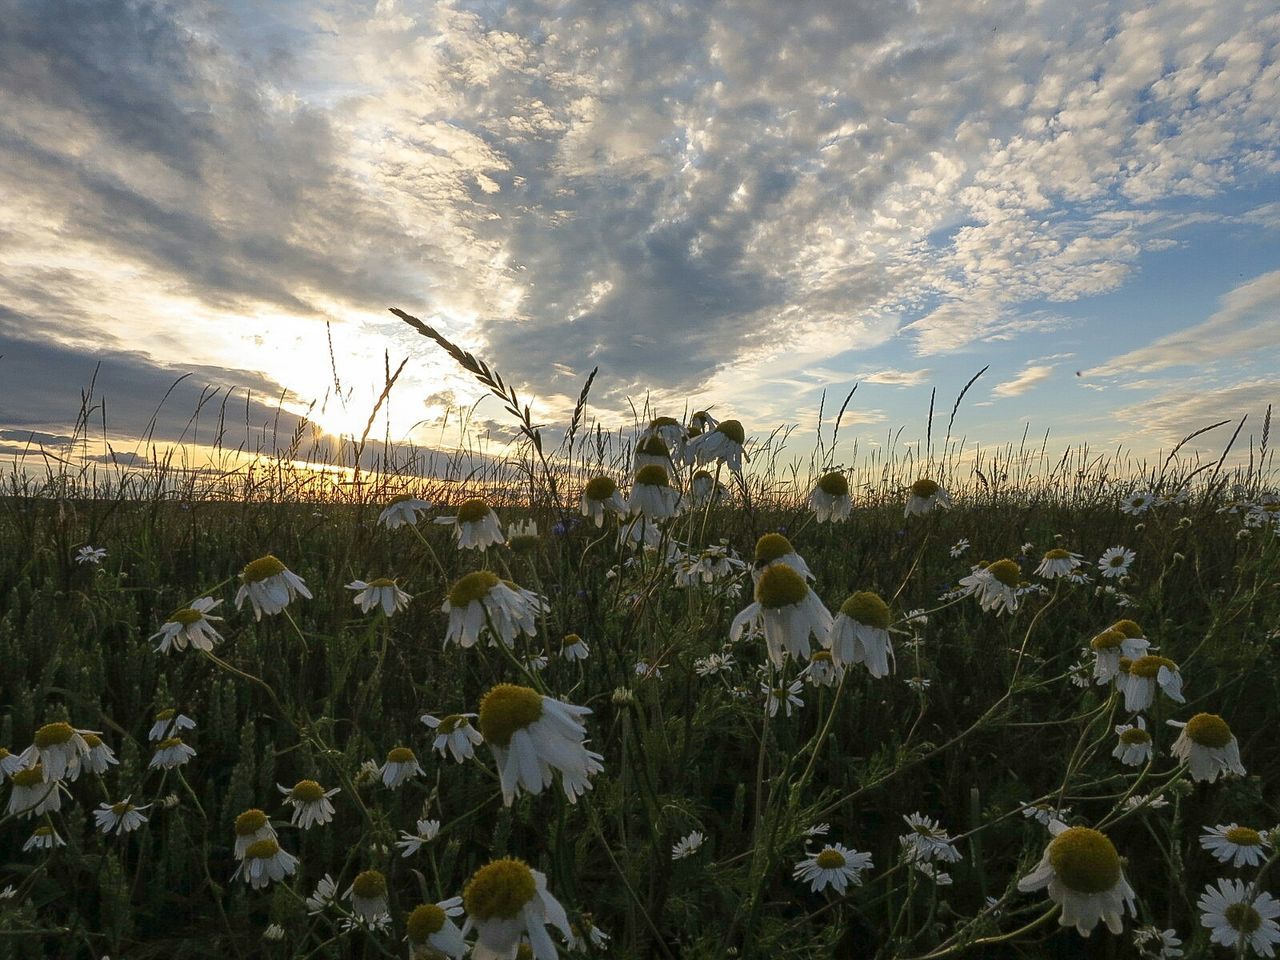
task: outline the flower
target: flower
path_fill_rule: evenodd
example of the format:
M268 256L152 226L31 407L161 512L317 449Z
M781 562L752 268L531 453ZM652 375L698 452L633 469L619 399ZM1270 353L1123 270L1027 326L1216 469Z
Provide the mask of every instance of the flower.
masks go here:
M252 808L239 814L234 822L235 845L234 852L236 857L243 859L249 846L260 840L277 838L277 834L265 812L256 808Z
M479 729L495 755L505 804L510 807L519 788L535 795L552 782L554 769L560 772L563 791L571 803L576 803L577 797L591 788L590 777L603 770L601 755L588 750L585 745L586 729L578 719L591 713L589 708L572 705L541 695L532 688L510 684L499 684L489 690L482 699L479 710Z
M1130 515L1140 515L1150 509L1155 499L1152 493L1145 490L1132 492L1121 501L1120 508L1123 513Z
M697 675L704 677L731 671L735 665L732 653L713 653L694 662L694 668Z
M43 767L45 781L62 780L75 781L79 776L82 759L89 757L90 748L84 736L91 731L81 731L64 722L54 722L43 725L35 733L32 746L24 753L24 765L38 763Z
M580 505L582 516L591 518L597 528L602 526L607 513L612 513L616 516L627 515L628 507L615 481L607 476L601 475L593 478L585 485L580 500Z
M291 788L278 784L277 788L285 797L284 802L293 808L291 824L305 830L315 825L323 825L332 821L336 811L330 799L341 791L337 786L326 791L316 780L304 779L299 781Z
M627 503L629 515L644 517L652 522L675 516L681 509L681 496L670 484L667 471L664 467L656 464L649 464L640 468L636 473L630 496Z
M148 642L161 640L155 651L167 654L171 648L180 651L186 650L188 645L197 650L210 651L223 639L212 625L212 621L222 621L221 617L208 614L223 602L206 596L193 601L188 607L174 611L158 632L149 638Z
M141 813L152 805L135 806L130 801L132 797L127 797L122 801L113 804L104 802L93 812L96 824L103 834L110 834L113 830L117 836L134 831L149 820Z
M462 932L451 919L463 915L462 897L454 897L434 904L428 903L421 904L412 910L406 920L406 939L414 950L425 949L428 957L442 954L456 959L465 956L466 946Z
M541 542L536 521L529 519L517 521L509 525L507 533L507 543L512 550L519 553L529 553L537 549Z
M265 838L250 844L245 850L240 864L233 875L232 880L242 877L255 889L267 887L271 881L279 882L296 872L299 859L283 850L275 838Z
M389 750L385 763L379 768L378 773L384 785L391 789L396 789L412 777L423 775L424 772L420 766L412 749L403 746L399 746Z
M634 460L635 469L639 470L647 466L654 465L662 467L664 471L674 468L674 462L667 442L658 433L649 433L644 436L637 445Z
M414 525L418 519L418 513L430 509L433 505L428 501L414 497L409 494L403 494L393 497L379 515L377 522L389 529L396 529L405 524Z
M925 478L920 478L911 485L909 498L904 509L904 517L909 517L915 515L924 515L938 508L948 508L952 505L948 493L935 481Z
M1018 588L1021 576L1021 567L1012 559L1003 559L982 567L975 567L969 576L963 578L958 582L966 595L976 596L983 611L995 610L999 614L1016 611L1018 606Z
M1120 760L1124 765L1139 766L1150 761L1152 757L1152 738L1145 726L1145 721L1142 716L1137 716L1134 724L1121 724L1114 727L1119 740L1111 755Z
M839 683L844 673L844 667L834 662L831 651L827 650L818 650L811 653L808 665L801 675L812 684L822 686L832 686Z
M149 768L173 769L183 765L196 755L196 751L184 742L180 737L174 736L161 741L156 746L156 751L149 764Z
M119 762L110 747L103 741L99 735L90 731L80 731L89 749L89 753L81 758L82 765L92 773L99 775L104 774L110 766Z
M948 832L942 829L938 821L918 813L904 815L903 819L910 828L910 832L899 837L900 844L904 849L904 855L908 861L928 862L935 861L958 862L961 858L960 852L956 849Z
M802 557L796 552L787 538L780 533L768 533L759 538L755 548L754 556L753 579L757 582L768 567L778 564L789 566L807 580L816 579Z
M148 732L148 739L153 742L160 741L177 734L184 730L194 729L196 725L195 721L171 708L166 708L155 715L153 725Z
M388 912L387 883L385 875L378 870L369 869L358 874L343 895L351 901L351 909L361 919L373 922Z
M464 648L470 648L488 631L491 641L500 639L510 648L519 635L536 636L536 615L548 611L545 602L535 593L508 581L502 581L491 571L481 570L464 575L453 584L441 609L450 615L444 643L456 642Z
M521 935L527 936L536 960L556 960L557 950L546 929L548 923L558 929L567 941L573 938L565 908L547 891L545 875L513 857L492 861L476 871L464 886L463 903L467 917L463 930L464 935L474 928L478 936L471 952L472 960L511 960L516 957Z
M79 549L75 558L77 564L82 564L88 563L96 566L107 556L107 552L105 548L97 548L90 546L84 546Z
M587 659L590 653L587 643L577 634L569 633L562 639L561 656L571 662Z
M1234 823L1207 828L1200 838L1201 847L1211 853L1221 864L1231 862L1234 867L1256 866L1266 858L1265 848L1270 846L1270 840L1257 830Z
M1273 944L1280 942L1280 927L1275 918L1280 917L1280 903L1268 893L1261 892L1251 895L1250 888L1238 879L1218 879L1215 884L1207 884L1197 904L1201 912L1201 925L1211 930L1210 941L1235 950L1246 946L1261 955L1271 958L1274 954Z
M315 891L311 897L306 898L305 902L308 913L314 915L324 911L334 900L337 893L337 884L327 872L318 883Z
M1246 771L1241 761L1237 739L1226 722L1218 714L1198 713L1185 723L1172 720L1166 721L1170 726L1181 728L1182 732L1170 748L1171 754L1184 763L1188 764L1193 780L1213 783L1219 776L1230 772L1243 777Z
M1117 686L1125 696L1125 711L1132 713L1144 711L1153 703L1157 686L1171 699L1179 703L1186 702L1182 692L1182 678L1177 664L1170 659L1148 654L1133 660L1121 658Z
M809 504L814 511L818 523L833 522L848 519L852 509L852 502L848 480L842 472L830 472L823 475L817 482L809 497Z
M36 828L22 847L23 853L32 850L48 850L67 845L64 840L60 837L51 825L43 825Z
M22 754L13 754L6 748L0 746L0 780L13 774L25 768L26 764Z
M861 884L862 873L873 867L871 854L852 850L838 843L833 843L825 846L821 851L808 857L795 865L793 872L793 878L809 884L811 892L818 892L829 886L842 896L850 883L857 885Z
M434 524L454 525L459 549L472 549L483 550L490 546L502 545L505 541L498 517L484 500L479 498L471 498L461 502L456 517L435 517Z
M570 924L574 935L571 944L571 949L579 951L586 951L590 946L602 951L606 949L610 936L593 923L593 919L590 915L582 914L577 924Z
M390 616L406 607L412 597L398 588L396 581L388 578L378 578L368 582L356 580L346 585L346 589L358 591L352 602L361 608L361 613L367 613L379 605L386 616Z
M1098 560L1097 565L1100 575L1109 579L1117 579L1127 575L1130 567L1136 558L1136 554L1122 546L1112 546L1105 551Z
M1175 960L1185 954L1180 948L1182 942L1176 935L1176 931L1172 928L1161 931L1154 926L1146 926L1135 929L1133 936L1133 943L1138 948L1140 956L1146 960Z
M1132 620L1121 620L1099 634L1089 642L1095 657L1093 676L1096 683L1104 684L1120 676L1122 659L1135 660L1144 656L1151 645L1143 636L1140 626Z
M744 455L745 432L741 423L736 420L723 420L709 431L693 438L687 442L687 455L699 466L722 460L734 474L741 474Z
M801 575L789 566L778 564L766 568L755 585L755 601L737 615L731 625L730 638L736 642L748 627L763 632L769 656L774 667L780 669L785 663L788 653L800 660L806 659L810 651L810 635L820 640L828 636L833 621L829 612Z
M438 835L441 824L438 820L422 819L416 821L417 834L406 831L401 831L399 840L394 844L402 850L401 857L407 858L418 852L423 844L431 841Z
M698 470L693 475L690 482L691 491L694 504L701 507L711 501L719 501L728 495L728 490L724 484L717 482L714 476L706 470Z
M253 608L256 620L260 621L263 614L274 615L282 612L295 597L301 596L309 600L313 597L303 580L285 567L283 563L273 555L267 555L247 564L241 572L242 584L236 594L235 603L237 610L241 609L245 600L249 600Z
M652 420L642 435L642 440L652 437L659 437L665 445L670 448L681 452L687 437L687 431L676 419L666 416L660 416Z
M444 757L446 750L452 754L456 762L460 763L474 756L474 747L483 743L483 736L469 721L478 715L470 713L466 714L451 714L439 719L431 715L423 715L419 720L437 733L432 748Z
M42 815L47 812L55 812L61 809L61 798L66 789L61 780L46 780L42 767L37 761L35 765L18 771L11 776L11 791L7 811L9 815L20 815L27 817Z
M949 550L949 554L952 559L958 559L971 547L969 538L960 538Z
M1055 822L1064 823L1065 819L1070 813L1069 808L1057 808L1046 803L1024 804L1022 811L1024 818L1033 819L1043 826L1048 827Z
M1066 827L1056 824L1049 827L1054 835L1036 868L1017 883L1020 891L1029 892L1047 887L1048 897L1061 907L1060 926L1075 926L1080 935L1088 937L1101 919L1113 934L1122 932L1125 909L1136 916L1134 904L1135 894L1124 876L1119 855L1111 841L1105 834L1088 827Z
M868 591L852 593L844 602L833 620L829 631L823 642L830 650L834 663L841 667L863 663L874 678L880 678L888 675L893 657L892 644L889 635L890 609L878 594Z
M784 705L786 716L791 717L793 707L801 708L805 705L799 695L802 689L802 683L798 678L788 686L771 687L767 684L761 684L761 689L766 695L765 709L769 717L776 716L780 705Z
M284 928L279 924L273 922L266 927L262 935L264 940L271 942L280 942L285 938L286 932Z
M1081 565L1081 556L1060 548L1054 548L1044 554L1040 564L1035 570L1035 574L1046 579L1053 579L1069 577Z
M705 837L700 831L693 831L673 845L671 857L673 861L687 858L702 847Z

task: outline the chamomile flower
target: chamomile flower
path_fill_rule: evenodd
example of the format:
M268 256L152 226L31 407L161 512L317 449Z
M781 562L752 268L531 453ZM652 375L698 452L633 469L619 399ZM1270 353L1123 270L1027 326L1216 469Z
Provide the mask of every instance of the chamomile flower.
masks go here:
M953 559L959 559L970 548L971 544L969 538L962 538L949 548L949 556Z
M642 516L649 521L659 521L674 516L680 512L681 504L680 494L671 486L667 471L664 467L656 464L649 464L640 468L636 473L628 503L628 512L634 516Z
M741 423L736 420L723 420L712 429L689 440L686 447L688 456L699 466L721 461L735 474L741 474L744 452L745 432Z
M388 913L387 884L385 875L376 869L369 869L358 874L342 896L350 900L352 911L363 920L372 921Z
M80 548L75 557L77 564L90 564L96 566L107 556L107 552L105 548L97 548L90 546L85 546Z
M156 750L149 764L149 769L174 769L187 763L192 757L196 756L196 751L188 745L179 737L173 736L160 741L156 745Z
M356 580L346 585L346 589L357 591L353 601L354 605L359 606L363 614L377 607L381 607L386 616L390 616L404 609L413 597L399 588L395 580L387 578L378 578L367 582Z
M448 751L459 764L475 756L474 748L483 742L483 736L470 721L478 716L472 712L466 714L450 714L440 718L428 714L420 717L421 722L437 732L431 748L442 756Z
M615 481L607 476L601 475L593 478L585 485L580 500L580 507L582 516L591 518L597 528L603 526L606 515L610 513L619 517L627 515L628 507Z
M578 634L566 634L562 641L561 656L571 662L584 660L589 657L590 649L586 642Z
M115 832L117 836L136 830L149 820L142 813L152 805L135 806L130 802L132 797L127 797L122 801L115 803L101 803L93 813L98 828L104 834Z
M497 516L484 499L470 498L460 504L456 516L434 518L434 524L454 525L458 548L482 550L505 543L501 525Z
M416 956L418 950L425 951L427 957L446 956L458 960L464 956L467 948L462 932L452 919L464 915L462 897L454 897L437 903L425 903L415 907L406 919L406 938L411 948L411 955Z
M840 521L849 518L852 508L852 501L849 484L845 474L838 472L829 472L819 478L809 497L809 503L814 512L818 523Z
M148 733L148 739L153 742L161 741L171 736L178 735L183 731L196 728L196 722L185 715L178 713L174 708L167 708L157 712L153 720L153 724Z
M557 950L546 929L548 924L556 928L568 942L572 939L572 931L564 908L547 889L545 876L514 857L492 861L476 871L468 881L463 892L463 903L467 918L462 933L476 930L477 938L471 953L472 960L512 960L516 957L521 936L527 936L536 960L556 960Z
M241 861L232 878L234 880L241 877L254 889L266 888L271 882L280 882L297 872L298 858L283 850L275 838L264 838L249 845L245 850Z
M691 856L700 849L704 842L705 836L699 831L693 831L673 845L671 856L672 861L685 859Z
M160 641L155 651L167 654L172 649L183 651L189 646L197 650L210 651L224 639L212 625L213 621L219 621L223 619L209 613L223 602L206 596L191 602L190 606L174 611L158 632L150 637L148 642Z
M1136 558L1135 552L1119 545L1110 547L1102 554L1097 562L1097 567L1101 576L1108 579L1117 579L1127 575L1130 567Z
M464 575L454 583L441 609L450 615L444 643L456 642L465 649L474 646L485 633L489 633L491 641L500 640L510 648L519 635L536 636L537 616L547 610L545 602L535 593L498 578L496 574L485 569Z
M728 494L728 490L724 484L717 482L714 476L706 470L698 470L693 475L690 482L690 487L693 503L697 506L703 506L710 501L717 502L725 498Z
M736 642L748 628L763 632L770 659L775 668L781 669L789 654L799 660L807 659L810 651L810 636L820 641L827 637L832 626L832 616L800 574L786 564L775 564L765 568L755 586L755 601L737 615L731 625L730 638Z
M417 523L419 513L430 509L433 505L428 501L414 497L410 494L403 494L393 497L379 514L378 522L389 529L396 529L405 524L412 525Z
M0 746L0 781L25 768L26 765L21 754L13 754L6 748Z
M712 653L705 657L694 661L694 670L698 676L705 677L730 672L736 664L731 653Z
M719 421L706 410L698 410L690 417L689 426L689 434L695 436L699 435L709 430L713 429L718 425Z
M401 831L400 838L395 844L401 851L402 858L408 858L414 855L425 844L436 838L441 825L439 820L421 819L416 822L417 833L411 833L407 831Z
M1114 727L1119 740L1111 755L1127 766L1140 766L1151 761L1153 741L1151 734L1146 730L1145 720L1140 715L1135 718L1135 724L1121 724Z
M78 730L64 722L54 722L43 725L35 733L32 746L24 753L24 762L28 765L38 762L42 766L46 781L59 780L73 781L78 778L82 761L89 756L90 748L84 737L91 731Z
M811 653L808 664L802 674L803 678L815 686L833 686L839 683L844 673L844 667L836 663L830 650L818 650Z
M378 774L384 785L391 789L397 789L408 780L416 776L421 776L425 773L420 766L412 749L402 746L398 746L389 751L385 762L379 769Z
M675 450L683 446L687 436L687 431L676 419L666 416L660 416L652 420L642 435L642 440L654 436L660 437L669 448Z
M34 850L49 850L66 845L65 841L60 837L52 826L46 824L36 828L22 847L23 852Z
M1181 733L1170 749L1171 754L1184 763L1188 764L1193 780L1211 783L1228 772L1243 777L1246 772L1241 760L1237 739L1224 719L1216 714L1198 713L1185 723L1173 720L1166 721L1169 725L1181 729Z
M890 618L890 609L880 596L870 590L852 593L844 602L832 622L830 630L823 642L830 649L834 663L842 667L863 663L874 678L887 676L894 656L888 629Z
M1162 931L1154 926L1145 926L1134 930L1133 942L1143 960L1176 960L1184 955L1184 951L1180 949L1182 942L1176 935L1176 931L1171 928Z
M660 466L666 471L674 470L675 466L670 448L661 435L652 432L641 439L636 448L634 460L634 466L636 470L652 465Z
M280 613L298 596L312 600L312 595L303 580L287 568L279 559L272 555L266 555L247 564L241 572L242 583L235 597L236 610L241 609L246 599L250 601L257 622L264 615L274 615Z
M793 871L793 878L809 884L811 892L818 892L830 886L839 895L843 895L850 884L859 885L862 880L862 874L873 866L871 854L852 850L838 843L832 843L796 864Z
M1117 687L1125 696L1125 710L1130 713L1142 712L1148 709L1154 701L1157 686L1167 697L1179 703L1184 703L1185 699L1182 693L1182 678L1177 664L1168 658L1148 654L1133 660L1120 659L1120 672L1117 677Z
M1097 684L1104 684L1120 677L1122 660L1134 661L1146 655L1150 644L1142 635L1141 629L1133 620L1122 620L1095 636L1089 643L1095 658L1092 673L1094 680Z
M234 822L234 830L235 838L234 853L236 857L243 859L248 848L259 840L277 838L277 834L266 813L259 809L253 808L240 813Z
M308 914L315 915L321 913L335 901L337 894L337 884L327 872L318 883L314 893L304 901Z
M1201 912L1200 924L1209 929L1211 942L1236 950L1248 948L1261 956L1274 957L1274 944L1280 943L1280 925L1275 921L1280 915L1280 903L1267 892L1251 893L1251 888L1241 881L1234 879L1220 879L1206 886L1197 904Z
M803 558L796 552L788 539L780 533L768 533L759 538L754 551L753 580L758 581L768 567L781 564L791 568L808 580L815 579L814 575Z
M1080 935L1088 937L1100 920L1113 933L1119 934L1123 928L1123 917L1126 909L1135 916L1135 894L1124 876L1120 858L1111 840L1099 831L1085 827L1066 827L1056 823L1049 828L1054 835L1036 868L1018 882L1018 889L1026 893L1047 887L1048 897L1061 907L1059 925L1074 926Z
M930 862L936 861L951 862L958 862L962 856L947 831L943 829L938 821L918 813L902 816L911 831L898 837L907 861Z
M601 951L606 951L610 936L593 923L593 919L590 915L583 914L576 923L571 923L573 938L570 945L571 949L578 951L585 951L591 948Z
M277 783L277 788L284 796L284 803L292 807L291 824L305 830L315 825L323 825L331 822L336 812L330 799L341 791L337 786L326 791L317 781L310 779L302 779L291 788Z
M579 719L590 714L592 710L543 696L532 688L510 684L498 684L485 694L479 707L479 729L496 758L505 805L510 806L519 790L537 794L552 783L554 770L560 772L563 791L571 803L591 787L590 777L602 771L602 756L585 747L586 729Z
M1270 841L1267 836L1257 830L1234 823L1207 828L1200 838L1201 847L1212 854L1218 861L1224 864L1229 862L1236 868L1244 866L1257 866L1267 858L1266 848L1270 846Z
M771 686L767 684L761 684L761 691L766 694L765 709L769 717L775 717L778 712L780 705L785 707L785 715L790 718L793 708L802 708L805 704L799 695L802 689L802 683L798 678L788 686Z
M1068 578L1081 564L1081 556L1060 548L1053 548L1045 553L1034 574L1046 579Z
M61 810L62 794L67 792L61 780L46 780L42 767L38 762L34 765L18 771L11 776L11 792L7 809L7 814L28 817Z
M1151 491L1141 490L1130 494L1121 501L1120 508L1123 513L1130 515L1139 515L1148 511L1156 500Z
M287 934L285 930L279 923L271 923L265 929L262 935L263 939L269 942L282 942Z
M1049 827L1053 822L1063 823L1070 814L1069 808L1059 808L1045 803L1025 804L1021 812L1026 819L1033 819L1042 826Z
M911 485L909 498L904 509L904 517L909 517L915 515L925 515L936 509L943 509L951 507L951 500L946 490L933 480L926 478L920 478Z
M530 554L538 549L542 542L538 532L537 522L531 518L509 524L507 532L507 545L516 553Z
M1016 612L1018 605L1021 570L1018 564L1010 559L1003 559L982 567L976 567L969 576L962 578L959 583L965 594L976 597L983 611L994 611L998 614Z

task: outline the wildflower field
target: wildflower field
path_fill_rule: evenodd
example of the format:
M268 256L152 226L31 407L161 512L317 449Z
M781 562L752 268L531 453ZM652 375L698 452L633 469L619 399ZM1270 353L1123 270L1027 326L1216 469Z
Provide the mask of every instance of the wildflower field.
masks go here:
M241 472L166 467L149 475L14 464L0 508L0 845L0 957L227 957L1146 957L1271 955L1280 935L1276 887L1280 607L1280 502L1269 493L1266 444L1245 468L1175 457L1145 466L1091 453L1011 448L974 460L956 440L864 455L827 425L809 462L787 466L787 431L764 432L724 411L595 427L583 401L555 451L498 375L459 350L457 358L509 406L522 434L507 457L472 475L393 464L317 474L291 451Z

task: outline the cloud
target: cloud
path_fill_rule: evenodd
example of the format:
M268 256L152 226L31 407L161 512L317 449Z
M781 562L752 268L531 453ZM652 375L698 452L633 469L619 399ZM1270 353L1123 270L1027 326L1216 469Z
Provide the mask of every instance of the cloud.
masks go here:
M1168 387L1144 401L1115 411L1118 418L1131 424L1137 432L1155 439L1167 448L1176 444L1193 432L1223 420L1238 421L1247 415L1248 421L1234 449L1236 455L1248 455L1251 435L1256 439L1261 435L1267 407L1280 404L1280 388L1273 377L1251 379L1216 389L1197 385ZM1188 455L1216 456L1221 454L1235 427L1230 422L1188 444L1184 449Z
M1027 366L1013 379L1000 383L993 388L992 395L1002 397L1013 397L1018 396L1026 392L1034 386L1049 379L1055 368L1055 364L1033 364Z

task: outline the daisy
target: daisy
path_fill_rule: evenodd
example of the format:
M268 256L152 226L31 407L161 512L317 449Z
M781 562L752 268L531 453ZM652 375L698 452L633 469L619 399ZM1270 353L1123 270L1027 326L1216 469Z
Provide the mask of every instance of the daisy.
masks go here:
M80 548L75 558L78 565L87 563L97 566L107 555L107 551L103 548L97 548L90 546L85 546Z
M454 526L459 549L472 549L483 550L490 546L502 545L505 541L500 522L496 514L482 498L469 498L459 505L457 515L452 517L436 517L433 522L437 524Z
M39 763L43 768L46 781L57 780L75 781L78 777L82 760L88 757L90 750L84 734L91 732L78 730L63 721L42 725L35 733L32 746L24 754L24 764Z
M638 470L650 465L661 466L665 471L674 469L674 462L668 445L661 436L655 433L642 438L636 449L634 460L634 468Z
M1148 654L1133 660L1120 659L1120 672L1117 677L1117 687L1125 696L1125 711L1132 713L1141 712L1148 709L1154 701L1157 686L1171 699L1179 703L1186 702L1182 692L1182 680L1177 663L1167 658Z
M1280 925L1275 921L1280 915L1280 903L1265 891L1252 895L1249 887L1240 880L1218 879L1215 884L1207 884L1197 904L1201 912L1201 925L1211 930L1211 942L1240 951L1247 946L1260 955L1268 957L1274 956L1274 944L1280 942Z
M26 768L21 754L13 754L6 748L0 746L0 780Z
M810 635L819 640L828 636L833 622L829 612L801 575L789 566L778 564L765 568L755 586L755 601L739 613L731 624L730 639L736 643L748 628L763 632L770 660L775 668L782 669L788 654L800 660L806 659L810 651Z
M415 907L406 920L406 939L410 945L412 955L416 956L418 950L425 951L426 956L447 956L456 960L463 957L467 948L461 931L451 919L464 914L462 897L455 897L433 904L425 903Z
M554 769L560 772L562 789L571 803L591 787L590 777L602 771L602 756L585 748L586 729L579 720L590 713L590 708L573 705L541 695L533 688L500 683L485 694L479 708L479 729L495 755L505 804L510 807L519 789L536 794L552 783Z
M571 949L579 951L586 951L592 947L600 951L606 951L610 936L593 923L593 918L589 915L583 913L577 923L571 924L573 936L571 943Z
M975 596L984 612L994 610L997 614L1017 612L1018 604L1018 590L1021 577L1021 570L1018 564L1010 559L1003 559L982 567L976 567L969 575L958 582L967 595Z
M416 524L418 519L418 513L430 509L433 505L428 501L414 497L409 494L402 494L392 498L379 515L377 522L389 529L396 529L405 524L412 525Z
M488 631L491 641L499 639L510 648L519 635L536 636L537 614L547 612L548 608L541 597L508 581L503 581L490 571L482 570L466 574L454 583L442 608L450 616L444 643L457 642L462 648L470 648Z
M156 746L156 751L149 764L149 768L172 769L183 765L196 755L196 751L191 747L183 742L180 737L175 736L160 741Z
M1139 515L1148 511L1155 501L1154 495L1150 491L1142 490L1131 493L1121 501L1120 508L1123 513L1130 515Z
M472 960L514 960L522 935L528 937L533 956L540 960L555 960L558 952L546 929L547 924L554 926L568 942L573 937L565 908L547 891L545 875L513 857L492 861L475 872L464 887L463 902L467 918L462 931L464 935L474 929L478 935L471 954Z
M949 549L949 554L952 559L958 559L969 549L971 545L968 538L962 538Z
M673 861L687 858L700 849L704 842L704 835L699 831L694 831L677 841L672 848L671 857Z
M324 825L332 821L336 811L330 799L341 791L337 786L326 791L316 780L304 779L299 781L291 788L277 784L277 788L285 796L284 803L292 807L291 824L305 830L315 825Z
M755 547L754 558L753 579L758 581L765 570L772 565L780 564L787 565L809 581L816 578L802 557L796 552L788 539L783 535L776 533L768 533L759 538Z
M935 861L958 862L962 856L955 846L948 832L942 829L938 821L918 813L904 815L903 819L910 828L910 832L899 837L900 844L904 849L904 855L908 861L930 862Z
M351 901L351 909L360 918L367 921L373 921L388 913L387 882L384 874L374 868L359 873L343 895Z
M1100 920L1116 935L1122 932L1125 909L1135 916L1134 893L1124 876L1120 859L1112 842L1102 833L1092 828L1051 825L1050 830L1054 835L1036 868L1018 882L1019 891L1029 892L1048 887L1048 897L1062 908L1058 923L1063 926L1075 926L1081 936L1088 937Z
M628 503L628 510L631 515L644 517L648 520L655 521L675 516L680 511L681 501L679 493L670 485L667 470L660 465L650 464L639 469L636 473Z
M1112 546L1103 553L1097 562L1098 571L1102 577L1110 579L1117 579L1127 575L1130 567L1136 558L1136 554L1122 546Z
M34 830L32 834L22 847L23 853L32 850L49 850L66 845L65 841L60 837L51 825L42 825Z
M590 653L590 649L584 640L576 634L566 634L562 641L561 656L571 662L587 659Z
M429 714L420 717L420 721L437 732L432 748L442 756L448 751L459 764L474 756L474 748L483 742L483 736L470 722L477 714L451 714L439 719Z
M1119 740L1111 755L1127 766L1139 766L1149 762L1152 758L1152 738L1145 726L1145 721L1142 716L1137 716L1134 724L1121 724L1114 727Z
M731 653L713 653L694 662L694 669L698 676L706 677L731 671L735 664Z
M269 942L279 942L283 941L286 935L285 929L279 924L272 923L267 926L262 935L263 939Z
M387 578L378 578L368 582L357 580L345 585L346 589L357 591L352 603L361 608L361 613L367 613L376 607L381 607L385 615L389 616L404 609L412 598L409 594L399 589L395 580Z
M687 455L696 465L701 466L722 460L733 474L741 474L744 452L745 432L741 423L736 420L726 420L720 422L711 430L688 441L687 448Z
M378 773L384 785L391 789L397 789L404 783L415 776L420 776L425 774L420 766L413 751L407 747L400 746L392 749L388 753L385 763L379 768Z
M802 689L802 683L798 678L788 686L771 687L767 684L761 684L761 689L766 695L765 709L769 717L776 717L780 705L784 705L786 717L791 717L793 708L801 708L805 705L799 695Z
M886 603L874 592L862 591L849 595L832 621L830 630L823 642L830 650L834 663L841 667L863 663L874 678L881 678L889 673L893 652L889 634L890 610Z
M844 673L844 667L835 663L831 651L827 650L819 650L811 653L808 665L803 672L803 677L813 685L822 686L833 686L839 683Z
M541 544L536 521L529 519L509 524L507 535L507 543L512 550L519 553L530 553L537 549Z
M1172 720L1166 721L1169 725L1181 729L1181 733L1170 749L1171 754L1184 763L1188 764L1193 780L1212 783L1220 776L1229 772L1243 777L1246 771L1241 761L1238 742L1227 723L1218 714L1198 713L1185 723Z
M683 447L687 436L687 430L673 417L661 416L652 420L642 436L642 440L656 436L662 440L668 448L677 449Z
M1201 847L1212 854L1218 861L1224 864L1231 862L1233 867L1257 866L1266 859L1265 848L1270 845L1269 839L1257 830L1234 823L1207 828L1200 838Z
M1149 648L1149 642L1141 636L1141 631L1133 621L1122 621L1099 634L1090 641L1090 646L1095 658L1092 673L1094 680L1097 684L1105 684L1121 675L1121 660L1133 661L1143 657ZM1136 636L1120 626L1123 624L1132 624L1137 630Z
M951 501L947 492L935 481L922 477L912 484L910 490L910 495L904 510L904 517L927 514L935 509L941 508L945 509L951 507Z
M441 824L439 820L421 819L416 821L417 834L406 831L401 831L399 840L394 844L402 850L401 858L408 858L418 852L422 845L431 841L438 835Z
M28 817L61 810L61 798L66 789L60 780L46 780L41 765L37 762L34 766L20 770L11 776L11 791L7 811L9 815L19 815Z
M842 521L848 518L852 509L852 502L848 480L841 472L829 472L821 477L810 494L809 503L814 512L818 523Z
M327 872L318 883L315 892L305 900L307 912L312 915L321 913L335 900L337 893L337 884Z
M811 892L818 892L829 886L839 895L844 895L849 884L860 885L862 878L862 873L873 867L871 854L852 850L838 843L827 845L819 852L808 857L795 865L793 872L793 878L809 884Z
M158 712L154 718L153 724L148 733L148 739L153 742L163 740L173 735L178 735L184 730L194 729L196 725L195 721L172 708L168 708Z
M276 839L277 834L266 813L260 809L252 808L241 813L234 822L234 830L235 838L234 853L236 857L243 859L248 848L259 840Z
M724 484L717 482L712 474L705 470L698 470L693 475L690 482L691 491L694 504L698 506L704 505L711 501L719 501L728 495L728 491Z
M210 651L223 639L212 625L212 621L222 621L221 617L208 614L223 602L206 596L192 602L189 606L173 612L158 632L149 638L148 642L161 640L155 651L167 654L172 648L183 652L189 645L196 650Z
M1041 562L1035 571L1036 575L1046 579L1053 579L1069 577L1081 564L1081 556L1060 548L1054 548L1044 554Z
M1042 803L1024 805L1022 811L1024 818L1033 819L1042 826L1049 827L1053 822L1063 823L1070 814L1070 808L1057 808L1051 805Z
M1144 926L1134 931L1133 942L1142 957L1148 960L1175 960L1185 955L1181 948L1182 941L1176 936L1176 931L1171 928L1162 931L1154 926Z
M135 806L130 802L131 798L127 796L123 801L113 804L103 802L93 813L97 826L103 834L110 834L113 830L117 836L136 830L149 820L142 813L152 805Z
M256 621L260 621L263 614L274 615L283 611L298 595L311 600L312 596L303 580L285 567L283 563L273 555L267 555L245 565L241 574L242 583L235 597L236 610L241 609L246 599L250 601L254 611Z
M257 841L246 848L240 864L232 877L233 881L241 876L254 889L265 888L271 882L280 882L297 871L298 858L283 850L275 838L265 838Z
M720 422L706 410L699 410L694 413L690 419L689 429L689 433L695 436L715 428Z
M628 510L627 505L615 481L610 477L601 475L593 478L585 486L580 499L580 505L582 516L591 518L597 528L603 526L606 514L611 513L619 517L627 515Z

